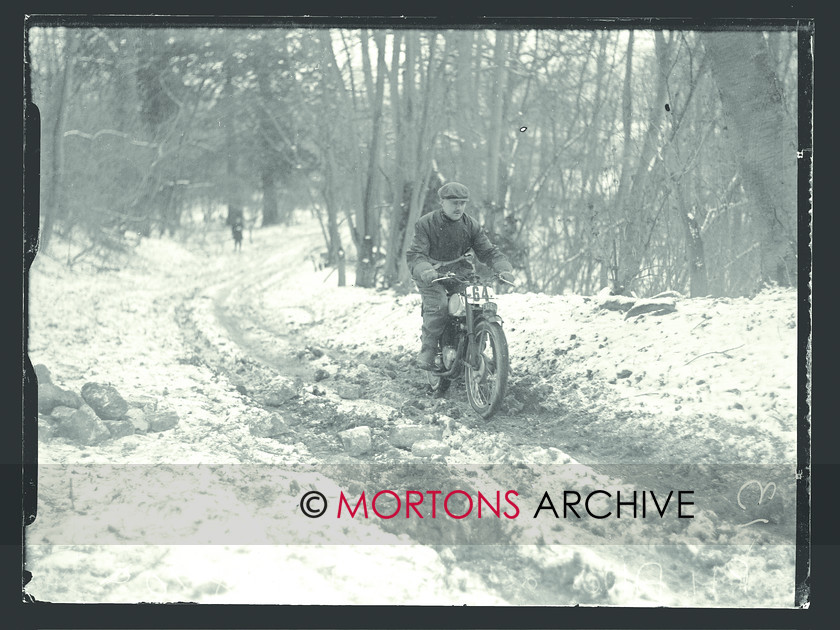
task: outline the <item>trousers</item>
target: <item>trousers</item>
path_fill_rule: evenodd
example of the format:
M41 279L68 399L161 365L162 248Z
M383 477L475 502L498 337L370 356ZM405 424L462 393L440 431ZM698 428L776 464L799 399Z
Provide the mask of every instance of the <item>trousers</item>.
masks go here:
M448 294L442 283L437 283L426 285L421 282L416 282L422 301L422 308L421 349L435 348L448 320Z

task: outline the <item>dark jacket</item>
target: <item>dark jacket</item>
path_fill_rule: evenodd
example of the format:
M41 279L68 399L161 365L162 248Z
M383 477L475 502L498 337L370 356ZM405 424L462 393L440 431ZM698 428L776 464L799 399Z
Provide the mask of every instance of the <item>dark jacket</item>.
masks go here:
M465 213L457 222L449 220L440 208L421 217L416 221L413 241L406 254L407 263L413 278L418 281L422 272L427 269L431 269L435 263L450 261L458 258L472 248L479 261L489 266L496 272L512 271L512 267L506 257L490 241L485 232L474 218ZM462 262L443 266L442 270L470 267Z

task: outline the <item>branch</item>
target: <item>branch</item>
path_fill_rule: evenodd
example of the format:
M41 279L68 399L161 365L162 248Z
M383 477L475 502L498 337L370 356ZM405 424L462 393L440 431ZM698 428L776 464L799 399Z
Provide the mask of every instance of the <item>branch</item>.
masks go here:
M63 137L74 136L78 136L92 141L103 135L111 135L120 137L126 139L131 144L153 148L158 148L159 144L138 140L134 140L126 133L111 129L103 129L98 131L93 134L90 134L74 129L63 132Z
M724 351L712 351L700 354L695 357L683 365L687 365L695 360L703 356L720 353L721 354L726 354L726 353L739 348L745 344L741 344L741 345L723 350Z

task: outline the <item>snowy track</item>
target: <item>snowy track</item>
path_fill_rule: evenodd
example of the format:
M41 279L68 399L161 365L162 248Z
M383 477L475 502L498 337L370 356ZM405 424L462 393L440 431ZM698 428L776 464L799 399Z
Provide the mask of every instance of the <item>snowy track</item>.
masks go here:
M322 603L465 603L722 606L789 606L793 600L792 500L781 490L767 528L744 528L736 493L746 479L743 465L766 466L773 475L793 474L795 393L784 387L795 373L794 295L781 292L738 301L685 301L676 315L625 322L615 313L600 313L589 298L508 295L499 299L514 358L511 387L502 413L485 422L470 411L461 386L439 401L426 396L421 372L409 366L419 326L416 297L337 286L329 271L308 270L307 253L318 246L318 228L306 225L259 231L241 254L189 252L172 243L146 243L146 266L84 281L46 260L33 283L32 361L53 366L68 387L106 375L114 384L172 398L185 417L178 429L151 444L147 436L134 436L78 454L76 447L54 442L41 445L42 461L69 464L77 462L214 462L272 466L315 465L337 487L383 488L409 484L418 467L435 471L435 481L470 487L481 482L520 489L530 513L489 533L466 525L438 540L396 523L383 523L382 540L406 534L428 544L398 545L389 569L391 553L370 545L347 548L315 567L332 566ZM576 488L666 489L678 481L684 489L696 484L719 498L701 507L690 529L677 522L669 529L588 518L574 524L530 517L543 491ZM436 428L450 452L444 459L419 457L388 439L403 424ZM272 596L226 582L223 588L177 588L171 579L165 597L246 603ZM32 594L61 602L55 577L69 558L39 547ZM94 297L102 315L75 319L76 332L68 330L55 303L47 300L48 288L68 301ZM714 356L715 370L683 365L702 352L739 345L728 341L736 335L755 334L747 353ZM361 456L348 453L338 433L360 425L371 428L371 449ZM346 564L374 559L379 579L368 588L346 573ZM86 601L131 601L131 590L90 586ZM98 356L74 340L79 328L102 339ZM308 547L272 547L277 558L318 555ZM210 573L226 571L224 548L212 548ZM171 548L158 563L169 568L186 548ZM323 568L301 572L301 580L314 585ZM615 379L615 371L632 363L633 378ZM224 518L242 518L232 507L218 506ZM47 489L44 500L60 503L58 495ZM113 351L111 331L122 347ZM719 326L719 337L702 335ZM271 435L260 427L281 427ZM297 603L289 592L282 603ZM260 552L243 546L246 555Z

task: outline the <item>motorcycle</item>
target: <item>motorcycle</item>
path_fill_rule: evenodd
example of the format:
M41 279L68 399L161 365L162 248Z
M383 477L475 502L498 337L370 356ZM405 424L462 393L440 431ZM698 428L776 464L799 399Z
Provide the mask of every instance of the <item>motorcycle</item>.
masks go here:
M498 312L494 289L476 273L475 266L471 265L473 270L465 275L448 273L431 282L444 282L449 296L448 307L449 319L439 341L434 370L427 372L429 393L436 397L444 396L453 382L463 374L468 401L473 409L484 418L488 418L498 411L505 394L509 372L509 361L507 341L502 327L503 321ZM498 281L515 286L497 275Z

